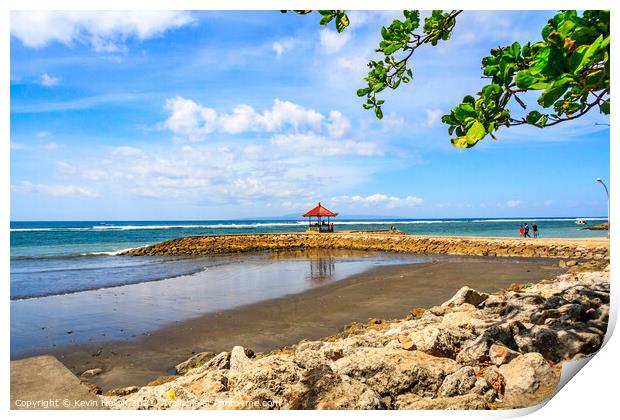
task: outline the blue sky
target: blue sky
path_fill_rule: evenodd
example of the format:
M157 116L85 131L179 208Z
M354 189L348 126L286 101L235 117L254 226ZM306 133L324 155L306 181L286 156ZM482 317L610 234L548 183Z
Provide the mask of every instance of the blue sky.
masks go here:
M11 220L222 219L273 216L302 212L319 200L340 213L408 217L606 216L607 204L596 177L609 178L609 133L608 118L597 114L545 130L521 126L498 132L498 141L485 140L471 150L454 149L439 117L482 85L480 61L493 46L540 39L539 30L554 12L466 12L460 16L451 41L415 53L413 83L385 96L384 120L378 122L355 95L378 40L380 26L399 16L399 12L350 12L352 24L343 34L318 26L318 15L300 16L277 12L57 12L13 13L11 19Z

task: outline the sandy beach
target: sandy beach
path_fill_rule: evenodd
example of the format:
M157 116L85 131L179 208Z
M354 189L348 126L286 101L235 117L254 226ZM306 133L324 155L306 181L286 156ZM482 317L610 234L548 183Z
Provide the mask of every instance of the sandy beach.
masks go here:
M59 348L51 352L70 369L77 374L89 369L100 368L105 372L87 380L102 387L104 391L114 388L147 383L163 375L173 373L174 366L198 352L207 351L218 352L228 350L233 346L241 344L257 352L265 352L296 343L304 339L317 339L338 333L345 325L355 322L367 323L369 318L386 319L403 318L413 308L425 308L442 303L464 285L486 292L494 292L511 285L536 282L556 275L564 271L558 267L557 261L546 259L453 257L429 264L403 264L373 268L363 273L301 293L261 302L176 323L139 339L91 345L87 343Z

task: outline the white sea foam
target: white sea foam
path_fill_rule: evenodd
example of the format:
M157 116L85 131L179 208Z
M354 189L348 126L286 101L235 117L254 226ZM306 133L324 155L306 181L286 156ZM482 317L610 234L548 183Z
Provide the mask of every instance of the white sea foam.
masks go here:
M543 221L547 222L560 221L574 221L578 219L576 218L514 218L512 219L483 219L471 220L471 222L476 223L510 222L539 222ZM605 218L578 218L584 220L596 221L597 220L608 220Z
M303 226L307 224L307 221L300 220L298 221L258 222L250 223L218 223L194 224L140 225L95 225L88 227L53 227L31 228L11 228L10 232L64 231L88 231L125 230L159 230L182 229L246 229L276 227L288 227ZM335 225L414 225L420 224L473 223L540 222L558 222L575 221L577 218L507 218L503 219L477 219L455 220L350 220L332 220ZM583 220L595 221L600 220L608 220L605 218L580 218Z

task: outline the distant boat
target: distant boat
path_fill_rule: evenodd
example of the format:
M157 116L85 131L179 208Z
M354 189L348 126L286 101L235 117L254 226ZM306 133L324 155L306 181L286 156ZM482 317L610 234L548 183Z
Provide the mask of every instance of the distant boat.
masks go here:
M587 225L587 220L583 219L576 219L575 222L576 224L583 225Z

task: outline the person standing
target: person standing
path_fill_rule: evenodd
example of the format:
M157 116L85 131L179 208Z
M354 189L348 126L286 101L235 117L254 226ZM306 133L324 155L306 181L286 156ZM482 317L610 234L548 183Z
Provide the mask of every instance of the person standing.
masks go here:
M538 228L537 224L533 224L532 226L533 236L535 238L539 237L538 236Z
M522 225L520 225L519 234L520 232L520 237L524 237L524 226Z
M524 226L524 236L525 238L530 237L529 232L529 227L527 223L525 223Z

